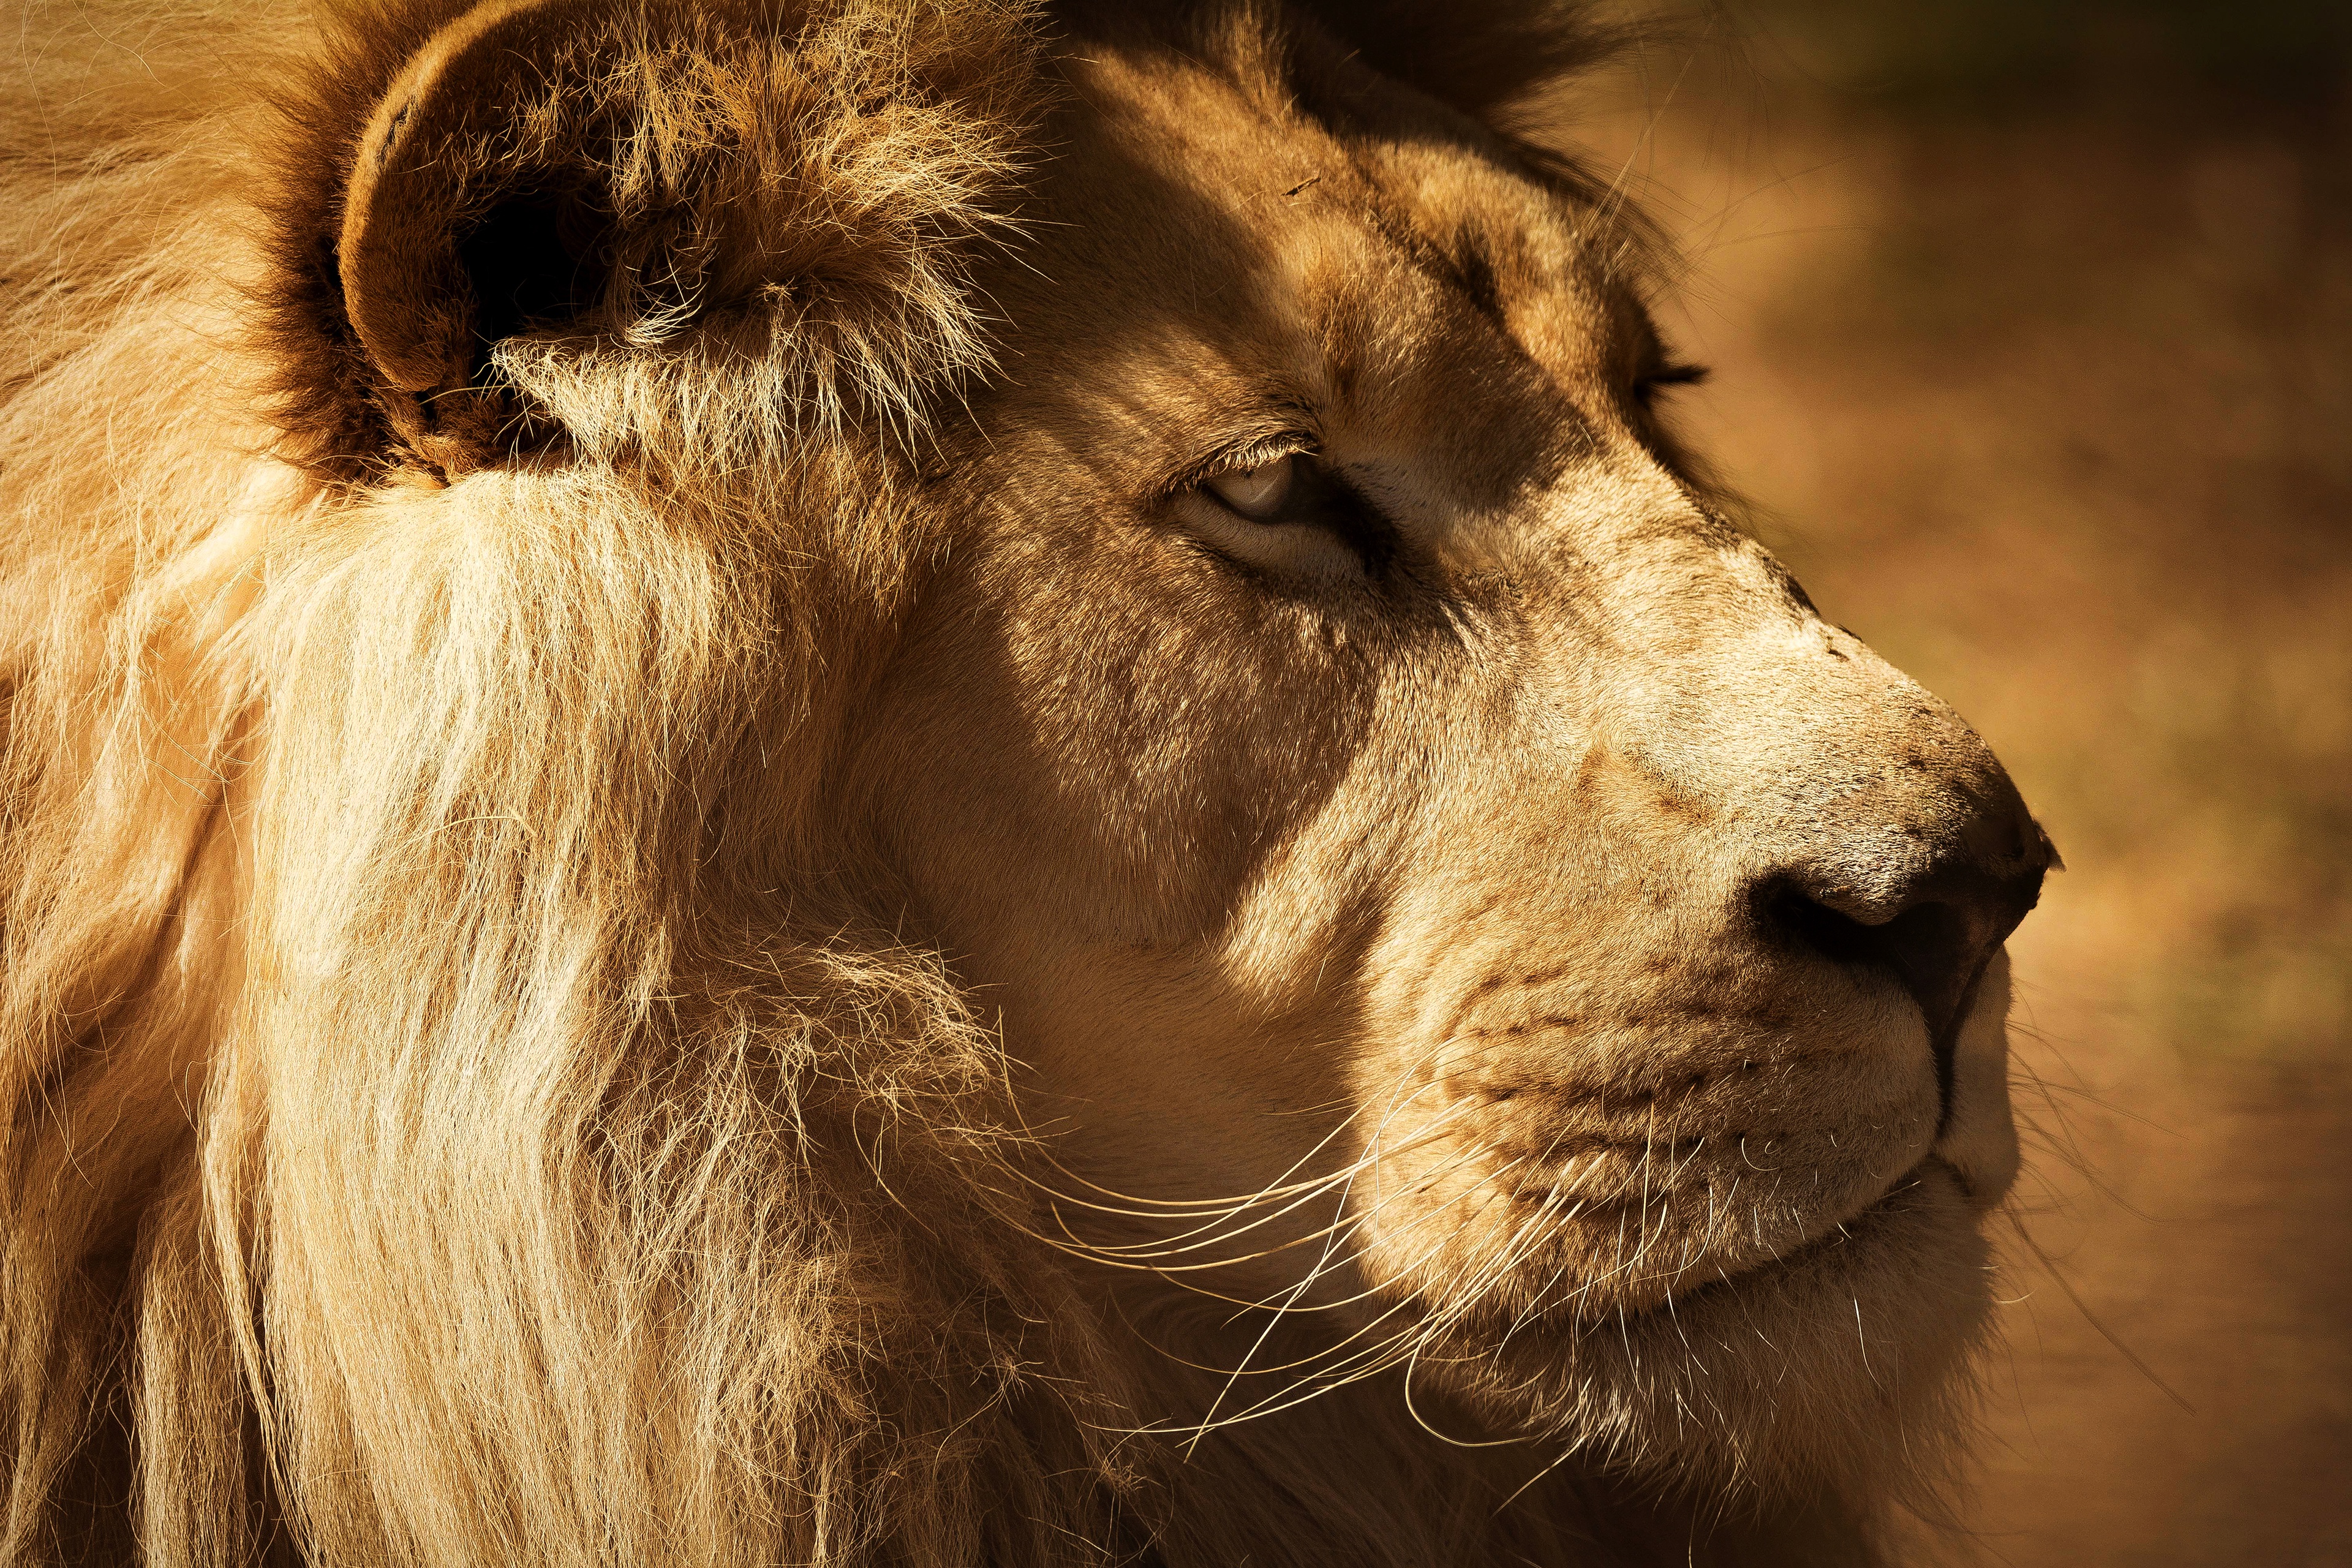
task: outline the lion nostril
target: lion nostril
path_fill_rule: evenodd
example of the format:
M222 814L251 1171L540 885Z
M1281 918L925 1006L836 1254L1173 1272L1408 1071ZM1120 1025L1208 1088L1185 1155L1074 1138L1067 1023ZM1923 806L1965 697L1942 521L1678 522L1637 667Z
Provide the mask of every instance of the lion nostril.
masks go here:
M1843 911L1790 879L1778 883L1766 897L1767 922L1832 962L1876 967L1898 980L1920 1008L1932 1037L1941 1043L1958 1019L1978 972L2034 902L2042 873L2037 866L2028 873L2004 878L1949 868L1922 882L1918 897L1885 919L1869 922Z
M1879 926L1871 926L1809 894L1793 881L1777 881L1761 899L1761 915L1768 929L1790 936L1834 963L1886 963L1886 951L1879 941Z
M1794 945L1841 964L1871 966L1897 980L1918 1005L1942 1064L1978 975L2038 899L2044 874L2056 861L2055 851L2004 776L1963 791L1939 794L1920 815L1931 833L1917 836L1860 802L1843 831L1819 839L1816 853L1755 883L1753 907L1760 927L1785 946Z
M1916 904L1883 925L1863 928L1869 935L1874 956L1900 978L1920 1007L1932 1035L1940 1041L1964 1000L1964 994L1990 947L1961 909L1945 901Z
M1769 887L1760 900L1765 925L1790 934L1822 955L1840 963L1869 962L1877 955L1872 940L1873 928L1812 898L1793 882L1779 882Z

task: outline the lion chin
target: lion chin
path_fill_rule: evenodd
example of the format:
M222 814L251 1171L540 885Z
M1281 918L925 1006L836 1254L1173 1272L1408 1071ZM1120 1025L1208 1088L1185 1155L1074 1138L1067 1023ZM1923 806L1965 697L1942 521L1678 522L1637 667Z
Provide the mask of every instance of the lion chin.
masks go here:
M1988 1258L1970 1208L1939 1165L1924 1170L1826 1239L1757 1270L1701 1285L1622 1320L1570 1310L1524 1316L1483 1303L1435 1335L1423 1357L1432 1381L1485 1415L1498 1429L1524 1431L1628 1472L1685 1487L1700 1477L1734 1500L1829 1482L1885 1494L1940 1478L1916 1470L1940 1455L1904 1451L1906 1435L1948 1429L1953 1373L1984 1330L1982 1278Z
M0 1405L8 1563L1191 1565L1868 1562L1890 1509L1932 1497L1957 1453L1990 1292L1983 1225L2013 1181L2004 949L2055 857L2000 763L1961 719L1820 614L1704 479L1669 416L1681 364L1649 316L1662 248L1602 181L1520 132L1608 40L1546 0L1423 7L1318 0L385 0L173 12L95 3L26 13L21 89L0 95Z

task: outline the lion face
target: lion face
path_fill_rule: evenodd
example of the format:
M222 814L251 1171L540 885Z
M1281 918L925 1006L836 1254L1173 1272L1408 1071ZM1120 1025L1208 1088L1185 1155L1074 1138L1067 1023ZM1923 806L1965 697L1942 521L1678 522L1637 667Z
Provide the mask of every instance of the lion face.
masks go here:
M961 519L862 732L857 797L926 921L1024 1063L1023 1106L1082 1196L1064 1220L1108 1261L1181 1260L1171 1284L1320 1314L1337 1369L1400 1363L1510 1428L1556 1433L1611 1456L1756 1474L1804 1467L1927 1399L1982 1311L1981 1215L2005 1194L2016 1163L2004 1085L2005 938L2032 904L2052 852L1992 755L1955 714L1817 613L1781 568L1714 510L1653 407L1675 371L1648 322L1606 208L1405 90L1345 76L1345 114L1252 93L1252 72L1105 53L1079 64L1023 261L982 279L1009 322L1005 381L979 402L939 484Z
M1721 514L1652 406L1678 372L1650 326L1615 201L1475 121L1592 53L1570 6L851 0L402 0L311 26L206 16L138 35L72 16L115 85L54 95L7 229L36 287L0 299L20 361L0 383L6 629L0 1065L11 1098L1 1192L13 1561L299 1557L332 1563L1363 1563L1696 1559L1706 1521L1748 1515L1719 1558L1857 1542L1934 1420L1985 1304L1981 1218L2011 1181L2001 942L2033 901L2051 850L1979 739L1812 606ZM1175 1435L1309 1403L1204 1449Z

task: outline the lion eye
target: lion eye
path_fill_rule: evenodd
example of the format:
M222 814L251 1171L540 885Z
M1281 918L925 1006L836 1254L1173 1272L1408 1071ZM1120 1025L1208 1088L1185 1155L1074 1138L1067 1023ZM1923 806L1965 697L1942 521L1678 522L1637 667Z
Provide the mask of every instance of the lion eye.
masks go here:
M1203 478L1173 496L1171 513L1194 539L1234 562L1274 571L1294 578L1335 582L1363 579L1389 556L1394 544L1389 526L1336 469L1299 448L1291 453Z
M1229 471L1206 481L1206 487L1223 503L1244 517L1263 521L1277 514L1295 486L1297 457L1291 456L1251 468Z

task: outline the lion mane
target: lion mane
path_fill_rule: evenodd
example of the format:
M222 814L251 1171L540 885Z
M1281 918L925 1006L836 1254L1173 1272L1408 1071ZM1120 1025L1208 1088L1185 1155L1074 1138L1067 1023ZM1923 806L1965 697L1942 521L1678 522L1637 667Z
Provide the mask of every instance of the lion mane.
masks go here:
M1011 241L1063 30L1141 25L997 0L400 2L328 17L35 4L2 116L0 684L4 684L0 1432L7 1563L1346 1563L1589 1560L1607 1533L1566 1474L1497 1511L1522 1472L1465 1450L1433 1462L1406 1416L1360 1404L1199 1449L1148 1425L1160 1365L1045 1234L999 1038L940 953L902 937L882 858L823 812L837 748L927 561L929 426L991 368L991 304L970 286L973 258ZM1412 24L1403 7L1331 8L1367 59L1496 118L1606 43L1557 6L1528 5L1472 28ZM562 331L516 331L545 304L481 282L509 249L563 243L590 220L610 233ZM540 72L465 76L553 15L569 52ZM503 468L490 457L528 447L565 460Z

